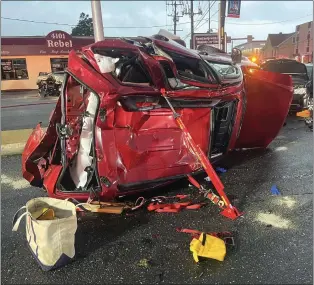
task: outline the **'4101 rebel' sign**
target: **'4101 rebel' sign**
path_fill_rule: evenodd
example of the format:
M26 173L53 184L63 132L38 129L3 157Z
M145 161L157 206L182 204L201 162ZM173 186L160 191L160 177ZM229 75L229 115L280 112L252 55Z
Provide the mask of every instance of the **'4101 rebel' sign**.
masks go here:
M49 48L59 49L60 48L71 48L73 47L72 38L68 33L61 31L55 31L51 32L46 36L47 46Z
M69 34L63 31L58 30L50 32L47 36L41 37L7 37L9 38L1 37L1 56L15 56L38 55L68 55L72 50L79 51L83 47L89 45L94 42L93 37L73 37Z

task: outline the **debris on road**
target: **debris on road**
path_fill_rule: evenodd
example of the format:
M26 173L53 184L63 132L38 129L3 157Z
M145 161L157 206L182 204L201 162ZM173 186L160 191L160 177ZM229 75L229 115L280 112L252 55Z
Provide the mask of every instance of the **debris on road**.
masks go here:
M271 187L271 191L272 195L281 195L281 194L276 185L274 185Z
M148 268L150 265L150 261L148 259L144 258L142 259L138 262L138 266L141 267Z
M210 182L211 181L209 177L208 176L204 178L205 181Z
M190 244L190 250L193 254L193 257L196 262L199 262L199 257L203 257L208 258L215 259L219 261L223 261L226 254L226 245L236 246L234 240L232 233L228 232L208 233L201 232L197 230L177 228L176 231L179 232L190 234L193 238Z
M203 206L207 204L208 203L197 203L190 200L185 199L189 196L187 195L175 195L177 196L167 197L156 197L151 199L151 203L148 205L147 210L150 211L154 211L158 213L177 213L181 211L182 209L193 210L197 210L201 208ZM165 202L170 199L179 199L179 201L174 201L167 203ZM187 200L186 201L182 201L182 200Z
M221 167L217 167L216 170L218 173L225 173L228 171L226 169Z
M199 257L203 257L213 259L220 261L224 261L224 260L226 253L226 246L224 240L221 239L217 237L204 233L202 233L198 239L194 238L193 239L190 244L190 251L192 252L195 262L199 262Z

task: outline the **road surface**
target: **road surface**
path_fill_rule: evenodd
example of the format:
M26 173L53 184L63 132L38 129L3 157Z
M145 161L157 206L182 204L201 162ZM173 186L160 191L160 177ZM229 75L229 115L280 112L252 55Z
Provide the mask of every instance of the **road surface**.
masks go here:
M21 178L21 163L20 156L2 157L2 202L2 284L123 284L157 284L161 282L179 284L312 284L313 264L313 133L308 131L303 122L289 119L287 125L267 151L242 151L231 154L226 161L222 161L219 165L228 169L221 177L226 189L227 194L235 196L237 208L245 212L244 217L234 221L229 220L218 214L218 210L213 204L196 211L185 211L175 214L148 213L145 209L137 211L134 216L103 216L93 220L86 220L79 223L76 238L76 258L73 263L52 272L42 272L26 246L24 223L20 225L19 232L12 233L11 221L16 210L32 198L46 195L43 190L34 188ZM190 237L186 234L176 232L177 227L190 228L209 232L234 231L236 247L228 249L224 262L208 260L196 265L189 250ZM192 189L182 188L182 184L169 186L160 193L188 193ZM281 196L273 196L270 190L272 185L276 185L281 192ZM147 266L143 266L145 259L149 261Z
M43 98L39 98L36 92L28 92L24 94L16 94L2 95L1 100L1 126L2 130L32 129L36 126L38 122L42 122L43 127L47 127L50 114L54 107L56 103L57 98L53 97Z

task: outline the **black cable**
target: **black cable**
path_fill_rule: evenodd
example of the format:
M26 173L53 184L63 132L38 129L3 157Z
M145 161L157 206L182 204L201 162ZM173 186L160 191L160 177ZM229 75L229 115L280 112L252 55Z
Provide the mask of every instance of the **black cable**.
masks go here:
M63 25L64 26L76 27L78 25L76 24L59 23L40 21L28 20L24 19L5 17L1 17L1 19L7 20L18 21L34 23L45 24ZM313 16L313 14L309 14L302 17L286 20L274 22L264 23L254 23L256 24L248 23L227 22L225 23L227 24L240 25L248 25L253 26L266 25L275 24L292 21L304 18L309 16ZM151 26L104 26L104 28L108 29L113 28L118 29L116 28L127 29L151 28L158 27L170 27L173 25L155 25ZM185 22L181 23L176 24L178 25L190 24L192 22ZM218 22L218 20L212 20L210 21L217 22ZM204 20L208 20L208 18L206 19L202 19Z

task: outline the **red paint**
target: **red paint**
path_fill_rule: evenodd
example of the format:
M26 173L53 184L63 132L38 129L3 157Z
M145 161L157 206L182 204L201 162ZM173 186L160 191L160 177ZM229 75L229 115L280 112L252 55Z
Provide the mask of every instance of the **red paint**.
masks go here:
M69 54L68 71L99 96L99 107L95 125L95 146L98 178L105 177L111 183L107 185L102 179L100 198L105 201L115 197L139 191L142 184L147 182L156 183L146 188L154 188L171 182L170 178L180 175L188 175L201 169L201 165L192 153L181 130L173 118L172 112L167 107L150 111L136 112L126 111L118 102L123 96L128 98L144 95L161 100L161 88L166 89L168 98L196 100L218 99L222 102L238 101L227 151L240 147L266 147L277 135L286 117L292 97L291 80L289 76L275 74L262 71L255 71L251 74L243 67L246 80L245 87L242 81L235 85L207 84L185 81L192 86L198 85L202 88L179 90L169 90L163 76L159 62L165 58L150 56L143 49L119 39L110 39L85 47L82 51L88 63L83 60L73 51ZM63 169L59 160L48 164L50 152L54 147L57 139L56 124L61 122L61 102L59 98L45 135L39 125L29 138L22 156L23 177L36 186L44 185L50 196L63 199L69 197L86 201L90 194L86 192L64 192L56 186ZM132 84L121 83L109 73L101 74L93 54L96 48L103 49L120 49L136 54L147 70L153 82L153 86L143 86ZM80 130L81 126L80 119L85 109L86 99L83 103L79 83L71 76L66 85L65 120L73 132L65 142L67 165L78 151ZM210 150L209 143L211 138L210 125L211 108L177 108L175 112L179 113L188 133L196 144L198 150L206 157ZM158 40L153 41L161 48L175 51L189 57L198 57L190 50ZM39 165L34 161L41 157L45 158L41 162L43 166ZM212 176L217 187L221 189L219 181ZM101 117L101 109L106 111L105 120ZM121 189L134 184L128 191Z

